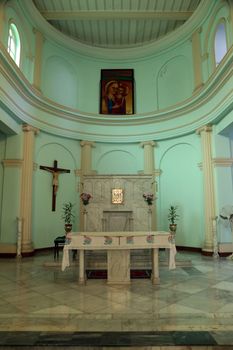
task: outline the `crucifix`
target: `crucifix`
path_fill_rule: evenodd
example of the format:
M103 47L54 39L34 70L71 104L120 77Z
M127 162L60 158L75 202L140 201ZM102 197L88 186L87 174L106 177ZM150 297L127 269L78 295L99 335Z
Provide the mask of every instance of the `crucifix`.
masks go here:
M56 196L58 189L58 176L62 173L70 173L70 170L68 169L58 168L58 164L57 160L54 160L54 166L52 167L44 166L40 166L40 169L47 171L51 173L52 173L53 179L52 184L53 188L52 201L52 211L55 211L56 209Z

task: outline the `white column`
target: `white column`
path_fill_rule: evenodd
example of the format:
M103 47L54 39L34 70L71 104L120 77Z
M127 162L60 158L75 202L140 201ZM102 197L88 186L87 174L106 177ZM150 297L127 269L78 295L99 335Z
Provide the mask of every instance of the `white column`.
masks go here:
M156 145L157 144L153 141L146 141L148 142L143 142L139 145L143 148L144 148L144 173L145 175L150 174L154 174L154 148Z
M204 203L205 225L205 237L204 246L202 250L207 253L209 252L213 252L213 218L215 218L215 204L214 185L213 172L211 144L212 138L212 126L205 126L197 130L197 133L201 135L202 151L202 156L203 160L202 162L203 174L204 196Z
M42 53L44 38L41 32L35 29L34 28L35 38L35 52L34 67L34 71L33 84L39 91L41 88L41 70L42 62L41 64Z
M32 203L32 189L33 167L34 140L34 139L39 130L33 127L28 125L24 125L23 128L24 135L23 156L22 170L21 187L20 210L20 217L22 221L22 253L30 253L33 251L31 229L31 225Z
M192 46L193 62L194 78L194 82L195 86L194 87L194 91L199 89L203 84L202 67L201 47L200 38L201 29L199 27L192 35Z

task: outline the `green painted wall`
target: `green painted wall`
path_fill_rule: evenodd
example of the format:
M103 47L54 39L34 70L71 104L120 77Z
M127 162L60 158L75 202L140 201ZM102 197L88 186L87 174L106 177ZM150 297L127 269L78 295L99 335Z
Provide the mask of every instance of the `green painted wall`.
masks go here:
M156 163L161 171L161 174L157 180L158 184L157 203L158 228L162 230L168 230L168 223L167 216L170 205L178 206L178 213L180 216L177 230L176 241L178 245L201 247L203 244L204 235L203 234L203 190L202 173L197 164L201 161L200 144L199 137L195 134L160 143L156 149Z
M135 99L135 113L145 113L172 106L179 102L183 101L192 95L193 89L192 50L191 43L189 42L182 44L176 49L157 57L155 57L137 62L132 60L130 64L123 61L118 63L106 62L100 62L91 58L87 59L76 55L55 45L47 40L44 45L43 54L42 85L42 90L43 94L58 103L90 113L98 113L100 100L100 79L101 69L130 68L134 69L135 81L134 91Z
M75 215L75 220L73 228L74 231L78 230L79 226L79 195L78 191L79 179L75 174L75 170L80 169L80 150L79 143L75 140L69 140L60 138L46 134L41 133L36 137L35 160L37 166L34 173L33 198L33 218L32 233L34 248L49 247L53 245L53 240L58 236L64 236L64 223L61 217L62 215L62 207L64 203L69 202L75 203L74 213ZM54 159L58 161L58 167L70 169L70 173L59 174L59 187L56 200L56 211L52 212L52 177L51 173L40 169L39 165L49 166L53 166Z
M93 170L96 170L98 174L137 174L138 172L143 170L143 149L139 143L133 144L122 144L118 145L114 144L96 143L96 147L92 150L93 156Z

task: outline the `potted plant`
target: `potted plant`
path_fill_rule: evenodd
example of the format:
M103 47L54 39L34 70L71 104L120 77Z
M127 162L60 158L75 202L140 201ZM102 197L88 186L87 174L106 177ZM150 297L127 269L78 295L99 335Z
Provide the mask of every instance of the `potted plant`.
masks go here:
M178 208L177 206L173 206L171 205L169 209L168 218L168 219L170 222L169 228L170 228L171 233L175 234L176 232L177 225L176 222L178 220L179 216L177 213Z
M65 229L66 233L71 232L72 228L72 223L74 219L73 208L74 206L75 205L70 202L66 202L68 203L64 203L62 208L63 212L62 219L64 220L65 224Z

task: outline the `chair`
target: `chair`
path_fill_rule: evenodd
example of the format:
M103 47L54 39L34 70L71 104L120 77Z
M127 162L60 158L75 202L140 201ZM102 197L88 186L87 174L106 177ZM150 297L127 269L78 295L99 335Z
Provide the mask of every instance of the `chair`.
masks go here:
M58 236L54 241L54 260L59 258L59 249L60 247L64 247L66 239L66 236Z

